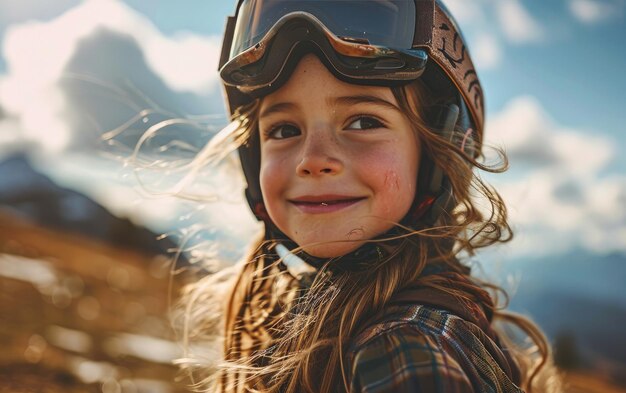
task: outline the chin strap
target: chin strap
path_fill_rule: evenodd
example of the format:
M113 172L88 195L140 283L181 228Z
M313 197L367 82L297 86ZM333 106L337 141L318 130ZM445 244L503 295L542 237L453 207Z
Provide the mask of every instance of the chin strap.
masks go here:
M356 250L352 252L336 258L320 258L312 256L301 250L297 255L292 252L282 243L277 243L274 248L277 255L281 260L282 266L291 276L299 282L301 287L306 288L310 287L319 271L323 267L327 264L324 273L330 275L348 271L357 271L365 268L367 262L380 261L386 256L381 247L373 243L367 243ZM298 246L293 243L288 245Z
M325 270L331 273L339 273L347 271L358 271L366 268L372 263L379 262L388 256L382 247L375 243L365 243L360 247L353 251L337 257L325 258L317 257L309 254L303 250L298 251L297 255L290 251L289 253L318 271L328 263L333 262L327 266ZM282 245L286 250L299 248L298 245L281 232L274 229L268 238L275 241L277 245L275 249L276 253L282 258L278 249L278 245ZM393 229L379 237L390 237L398 234Z
M277 253L288 273L300 283L300 286L306 288L310 287L314 279L317 274L318 270L310 264L306 263L303 259L295 255L282 244L278 243L275 247Z
M443 214L453 207L454 203L454 198L451 186L449 181L441 168L435 165L432 170L427 188L427 193L433 196L434 199L425 213L420 219L425 223L432 226L438 222ZM455 129L460 112L460 108L455 104L448 104L442 113L440 118L441 126L441 135L444 140L454 143Z

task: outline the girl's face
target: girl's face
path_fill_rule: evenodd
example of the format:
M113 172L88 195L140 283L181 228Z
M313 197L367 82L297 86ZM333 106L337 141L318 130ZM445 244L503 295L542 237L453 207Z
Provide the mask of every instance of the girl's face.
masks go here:
M406 215L414 199L420 154L419 140L389 88L354 85L337 80L314 55L307 55L301 61L286 84L278 90L263 98L259 111L259 127L261 138L261 161L260 180L265 206L274 224L308 253L315 256L328 258L343 255L356 249L367 240L385 232ZM355 242L329 242L350 240Z

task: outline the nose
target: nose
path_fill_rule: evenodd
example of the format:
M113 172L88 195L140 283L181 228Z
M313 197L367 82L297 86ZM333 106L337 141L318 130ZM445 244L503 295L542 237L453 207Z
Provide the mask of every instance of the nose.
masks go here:
M331 137L324 135L315 134L313 135L308 135L304 142L301 159L296 168L296 172L298 176L315 176L339 174L343 168L343 164L338 151L338 143Z

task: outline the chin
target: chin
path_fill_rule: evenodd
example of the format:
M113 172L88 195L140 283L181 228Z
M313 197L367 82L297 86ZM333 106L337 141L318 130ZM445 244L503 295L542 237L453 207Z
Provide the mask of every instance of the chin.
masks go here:
M304 246L302 247L305 252L310 255L319 258L334 258L342 256L354 251L364 244L366 242L360 241L353 242L344 242L321 244L316 245L312 246Z

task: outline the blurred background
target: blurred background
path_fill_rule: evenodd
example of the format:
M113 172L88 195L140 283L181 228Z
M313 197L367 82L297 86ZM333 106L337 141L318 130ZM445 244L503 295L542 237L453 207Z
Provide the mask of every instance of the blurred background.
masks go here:
M182 178L192 157L227 121L216 69L226 16L234 12L234 1L60 0L0 0L0 346L0 392L180 392L186 383L171 362L182 353L173 336L167 313L180 287L195 276L235 262L258 227L243 201L241 177L232 162L199 174L191 185ZM549 335L558 365L567 372L570 392L626 392L626 153L625 115L626 92L626 2L622 0L557 0L546 2L514 0L446 0L466 36L483 84L487 106L487 143L505 147L512 165L506 174L484 176L502 193L509 207L516 238L508 244L482 253L473 259L474 271L504 286L511 294L511 309L531 316ZM171 190L182 190L187 199L166 196Z

